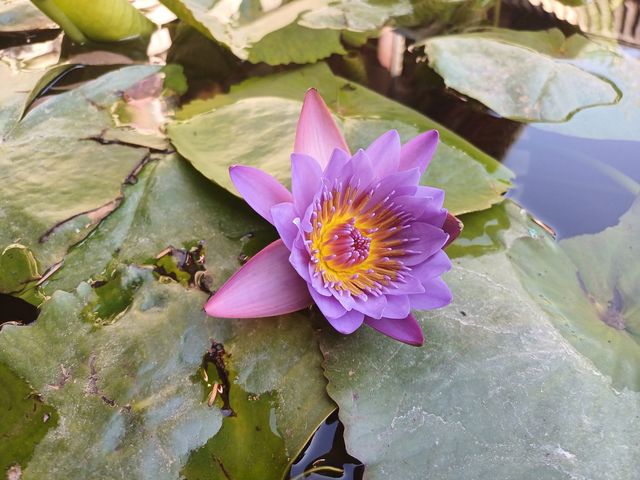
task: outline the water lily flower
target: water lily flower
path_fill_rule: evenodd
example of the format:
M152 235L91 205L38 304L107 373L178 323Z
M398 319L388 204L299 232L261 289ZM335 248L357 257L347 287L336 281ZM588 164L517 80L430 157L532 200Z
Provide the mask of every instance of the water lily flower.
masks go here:
M270 175L256 168L238 165L230 167L230 176L237 189L252 208L276 227L280 237L253 257L212 296L204 308L213 317L248 318L275 316L300 310L315 303L332 326L342 334L349 334L365 324L399 341L420 346L424 341L421 329L410 309L435 309L451 302L450 290L440 276L452 266L443 249L461 231L461 223L443 208L444 191L418 184L438 144L438 131L427 131L402 146L397 131L392 130L379 137L365 150L358 150L353 156L318 91L308 90L297 127L294 149L291 159L291 192Z

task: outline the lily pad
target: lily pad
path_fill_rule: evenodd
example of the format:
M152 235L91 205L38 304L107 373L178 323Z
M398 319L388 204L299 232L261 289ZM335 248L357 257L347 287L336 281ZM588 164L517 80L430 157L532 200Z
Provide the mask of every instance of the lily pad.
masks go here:
M292 150L296 124L305 90L312 86L317 87L327 103L341 119L348 143L353 149L365 146L378 135L389 129L397 128L405 141L423 131L438 128L443 141L422 182L445 189L447 193L445 205L455 214L485 209L502 200L502 195L510 185L511 172L496 161L440 125L414 111L332 74L325 64L319 64L295 71L247 81L232 88L229 94L217 96L210 100L192 102L176 115L181 122L170 124L167 130L169 137L180 153L208 178L237 195L228 175L228 167L233 164L253 165L269 172L285 184L290 184L290 154Z
M365 32L375 36L378 29L396 18L410 14L413 10L410 2L406 0L376 2L365 0L341 0L337 1L323 0L295 0L283 3L255 2L222 6L218 3L205 0L160 0L182 20L195 28L208 37L228 46L235 55L255 63L266 62L273 65L292 63L310 63L326 57L333 53L345 53L340 41L340 32Z
M58 419L56 411L50 406L44 403L28 384L7 367L0 363L0 380L3 389L0 398L0 411L2 415L2 421L0 425L0 439L2 446L0 450L0 472L4 473L9 467L20 468L27 463L31 456L36 445L46 434L49 429L57 425Z
M46 302L36 323L27 327L5 326L0 334L0 364L11 365L59 415L58 427L50 430L38 444L28 464L22 466L24 478L116 478L131 477L140 478L177 477L193 451L215 438L214 454L226 465L238 465L247 460L241 450L224 447L238 437L222 427L224 410L213 402L209 405L199 378L202 359L211 345L211 338L226 345L231 370L247 376L256 365L251 361L260 358L262 368L277 370L280 374L275 382L265 385L269 390L234 392L244 382L232 375L224 386L225 393L232 392L230 408L236 410L232 423L244 430L272 426L274 432L268 443L257 446L251 451L263 468L260 478L280 478L289 460L303 445L306 438L334 407L326 397L318 350L308 350L314 333L308 320L295 315L284 318L252 321L213 320L201 311L207 295L195 290L186 290L176 283L165 284L154 280L151 270L129 266L126 274L130 280L136 278L141 282L125 311L109 324L96 323L93 316L87 317L85 305L95 300L96 292L86 283L81 283L74 293L58 291ZM245 405L247 395L271 397L272 403L267 411ZM249 340L257 331L274 341L267 349L258 349ZM300 388L312 397L303 406L288 394ZM208 472L207 478L225 478L221 472ZM277 348L276 344L286 344L287 348ZM279 457L273 457L274 444ZM307 376L297 375L301 369ZM295 388L287 384L295 380Z
M592 106L615 104L620 98L619 93L610 82L581 68L548 55L546 51L550 43L557 42L560 34L560 44L564 43L564 38L557 29L532 35L529 31L524 33L525 39L519 40L520 33L513 31L493 31L453 35L431 38L423 42L431 67L442 76L447 86L478 100L502 116L519 121L538 122L563 122L579 111Z
M261 478L278 478L309 436L335 406L326 395L319 350L312 348L315 336L309 319L299 315L252 321L219 320L206 317L202 310L206 295L193 289L187 291L167 276L154 274L156 257L170 246L186 246L198 239L205 247L205 264L213 287L222 284L240 265L239 255L254 234L270 228L240 201L199 175L186 161L175 156L161 156L147 164L140 173L136 184L125 187L122 205L99 224L93 233L69 252L62 267L42 285L51 296L34 326L10 334L25 356L31 347L23 346L31 331L41 332L37 344L60 337L59 345L69 356L76 352L78 360L66 360L62 353L49 349L49 367L57 376L61 365L82 363L85 374L90 355L96 352L103 363L113 367L99 377L114 391L106 396L120 406L143 401L130 390L118 390L120 371L129 369L132 381L159 413L150 414L150 424L127 417L113 419L98 409L114 410L98 398L83 410L95 418L95 430L85 433L103 442L130 437L141 453L128 458L126 452L92 458L85 468L105 469L113 464L137 477L151 477L158 472L199 472L199 461L191 459L201 447L207 456L212 451L229 467L242 464L237 456L244 458L241 450L219 448L233 440L236 429L277 426L278 437L270 437L279 447L280 457L274 460L270 444L265 446ZM250 409L228 421L237 427L223 427L222 415L209 413L206 396L199 380L198 369L212 338L224 344L229 356L231 389L238 388L231 397L244 405L240 389L248 395L270 398L265 408ZM68 426L76 390L66 397L51 401ZM73 471L72 448L68 456L58 460L60 470L47 478L77 476L82 470ZM26 366L19 372L49 401L48 385L34 377ZM161 405L181 405L186 424L157 421L177 415L175 408ZM75 307L50 316L49 309L64 297ZM15 351L0 358L0 362L16 366L21 360ZM153 448L170 449L164 461L149 457ZM121 268L122 263L138 263L144 268ZM206 419L207 428L195 433L194 427ZM42 457L42 469L47 463L48 449ZM77 429L87 421L84 416L75 424ZM258 371L261 384L251 379ZM154 364L158 373L146 371ZM148 350L155 341L158 351ZM46 326L54 322L54 334ZM8 341L1 332L0 343Z
M572 346L590 360L605 375L611 377L613 386L618 390L628 389L640 391L640 277L637 261L640 256L637 240L640 234L640 200L636 200L632 207L620 220L619 224L596 234L583 235L563 240L556 244L544 237L520 239L513 244L509 254L525 287L530 294L550 316L557 328Z
M583 110L575 114L567 123L557 124L551 124L539 123L534 126L556 133L595 139L623 140L640 141L640 107L640 60L630 56L617 47L602 44L595 48L583 50L577 55L568 61L586 71L610 79L622 93L622 97L618 103L608 106L600 106ZM582 42L582 38L576 38L576 43ZM577 36L570 37L570 41Z
M556 319L534 301L520 284L518 276L504 250L516 238L547 235L515 205L506 204L511 228L501 233L502 249L480 256L465 256L455 259L453 269L444 277L453 292L453 304L439 311L415 313L425 331L426 341L423 349L402 345L365 329L345 338L330 334L320 342L326 361L325 373L329 381L328 392L340 407L340 417L345 425L345 441L350 453L365 462L368 479L404 478L409 479L433 478L458 480L484 478L501 479L537 479L584 478L634 480L640 467L640 421L637 414L640 396L637 392L613 390L611 380L595 369L589 358L578 351L558 332Z
M132 176L150 152L145 148L135 148L115 143L103 144L96 140L103 130L113 126L109 109L119 97L120 92L156 71L157 67L128 67L113 72L66 93L58 95L35 107L20 121L21 107L18 103L7 107L0 148L0 178L8 187L2 189L0 219L3 225L0 235L0 246L3 248L19 239L20 243L32 250L45 269L61 259L68 246L85 237L102 217L116 206L121 193L121 184Z

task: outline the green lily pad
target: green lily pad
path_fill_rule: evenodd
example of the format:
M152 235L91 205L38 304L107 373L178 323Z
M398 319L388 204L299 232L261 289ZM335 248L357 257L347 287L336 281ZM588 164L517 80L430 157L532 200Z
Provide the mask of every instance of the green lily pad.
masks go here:
M378 135L389 129L397 128L405 141L420 132L435 128L441 133L442 143L422 183L444 188L447 193L445 205L455 214L485 209L502 200L502 195L510 185L511 172L496 161L440 125L414 111L332 74L326 65L319 64L291 72L258 79L250 79L231 89L230 94L217 96L210 100L192 102L176 115L181 121L168 126L168 135L180 153L208 178L237 195L229 178L228 167L234 164L252 165L269 172L286 185L290 183L290 155L292 151L296 125L305 91L310 87L317 87L328 104L341 119L347 140L353 149L365 146ZM229 138L238 139L230 143Z
M556 244L544 237L520 239L513 244L509 254L525 287L530 294L551 317L556 327L573 347L592 362L605 375L611 377L614 388L640 391L640 281L640 270L636 267L639 256L638 239L640 232L640 200L636 200L632 207L620 220L619 224L596 234L583 235L563 240Z
M326 359L325 373L329 381L328 392L338 405L348 451L364 462L369 479L405 478L472 479L483 478L554 479L567 478L634 480L640 467L638 452L640 419L637 414L640 396L637 392L613 390L611 380L595 369L589 358L578 351L558 331L556 319L528 295L504 250L521 237L546 237L546 233L513 204L505 204L511 227L500 234L502 248L481 256L467 255L457 258L445 279L453 291L453 304L434 312L415 312L425 332L426 341L422 349L399 344L365 328L347 337L329 334L320 343ZM535 261L535 257L526 257L525 261Z
M13 244L6 247L0 254L0 293L15 293L21 291L29 283L40 278L38 267L36 260L32 253L24 245Z
M564 44L564 38L558 29L545 32L524 33L524 40L519 40L520 33L515 31L493 31L444 36L427 39L422 43L429 59L429 65L442 76L447 86L478 100L502 116L519 121L536 122L561 122L567 120L578 111L598 105L613 105L620 99L620 95L610 82L581 68L548 55L549 44Z
M115 143L102 144L97 140L103 131L113 126L109 109L119 97L121 92L156 71L158 67L145 66L126 68L113 72L66 93L56 96L33 108L21 121L17 121L21 113L19 104L7 107L0 153L0 177L8 187L1 190L0 201L3 206L0 215L3 227L0 233L0 246L4 247L17 241L32 250L45 269L60 259L70 245L85 237L103 216L118 205L122 183L131 177L148 156L147 148L135 148Z
M245 452L232 445L243 433L259 427L272 432L262 445L254 445L252 453L260 479L280 478L288 462L304 444L307 437L334 407L326 397L318 350L308 350L314 334L309 320L297 315L274 319L234 321L208 318L202 310L207 295L195 290L186 290L176 283L163 284L155 280L150 269L129 266L124 273L128 278L139 282L125 310L109 324L97 323L94 315L87 316L86 306L95 302L98 295L87 283L81 283L73 294L57 290L45 304L37 321L29 327L5 326L0 334L0 365L9 365L34 388L45 402L55 408L59 416L58 427L50 430L38 444L28 464L21 466L25 478L120 478L127 476L138 478L176 477L197 449L206 448L228 467L246 464ZM223 391L231 392L229 408L234 410L235 418L222 420L225 410L208 399L198 378L203 357L211 345L211 339L224 344L229 356L229 377ZM255 368L277 371L278 377L271 375L253 391L244 389ZM268 347L251 342L256 335L271 339ZM312 396L304 405L298 402L298 388ZM270 401L266 410L253 402L263 396ZM205 478L225 478L222 473L209 471ZM13 463L22 460L14 453L7 461ZM98 300L109 303L108 296Z
M551 124L539 123L534 126L556 133L595 139L640 141L640 106L640 61L628 55L618 48L610 45L598 45L592 48L580 50L579 54L573 57L568 61L584 70L611 80L622 93L622 97L619 102L613 105L598 106L577 112L568 122L560 124ZM573 40L577 45L585 41L581 38L575 35L568 40Z
M238 57L255 63L264 62L274 65L293 63L311 63L335 53L346 53L340 42L340 32L368 33L371 37L384 25L392 22L394 18L409 15L413 10L410 2L406 0L371 1L365 0L315 0L309 1L297 0L274 4L252 2L221 8L219 3L202 0L160 0L183 21L191 25L205 35L227 46Z
M50 406L44 403L25 381L4 365L0 363L0 381L2 385L2 393L0 397L0 411L2 415L2 422L0 422L0 440L2 447L0 451L0 470L3 474L9 467L20 468L28 462L37 444L46 434L49 429L56 426L58 422L57 412Z
M83 279L104 280L114 263L135 263L155 266L158 255L171 246L178 248L185 247L202 240L205 247L205 261L216 288L240 266L238 259L245 242L241 239L246 235L272 228L254 214L241 202L226 192L214 186L199 174L183 159L171 155L153 157L140 173L135 184L124 186L124 198L118 209L105 218L87 239L70 250L65 258L63 266L42 285L49 294L59 290L72 291Z

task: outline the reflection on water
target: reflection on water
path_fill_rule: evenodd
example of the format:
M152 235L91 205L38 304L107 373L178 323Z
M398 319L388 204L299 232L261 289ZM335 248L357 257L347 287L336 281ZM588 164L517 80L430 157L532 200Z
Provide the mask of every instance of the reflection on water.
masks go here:
M634 200L640 193L640 142L591 140L554 134L531 127L525 127L503 158L503 162L516 173L514 185L508 196L529 210L532 214L552 227L560 238L586 233L596 233L618 223L619 217L629 209Z

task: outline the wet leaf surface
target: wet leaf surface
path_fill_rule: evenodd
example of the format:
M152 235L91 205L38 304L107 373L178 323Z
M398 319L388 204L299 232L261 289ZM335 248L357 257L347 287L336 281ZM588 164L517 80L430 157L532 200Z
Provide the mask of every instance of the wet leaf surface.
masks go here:
M71 91L54 97L32 109L26 117L18 123L19 107L11 113L11 105L4 110L6 120L2 128L3 141L0 147L0 178L12 188L3 188L0 198L3 206L0 217L4 228L0 232L0 245L4 247L20 239L21 243L32 250L45 269L60 259L70 245L85 237L120 196L122 184L148 156L148 150L115 144L103 145L89 138L112 125L109 108L119 96L121 91L157 70L157 67L142 66L127 68L111 73Z
M560 45L559 51L563 52L565 39L558 29L534 34L525 32L525 41L519 41L520 31L500 30L429 38L423 44L431 67L442 76L447 86L478 100L502 116L519 121L538 122L560 122L568 120L574 113L586 108L599 105L611 105L619 101L619 93L609 82L580 68L546 54L550 45ZM588 41L583 40L585 50L589 48Z
M597 371L589 358L578 351L559 332L556 319L529 297L503 248L528 236L545 237L544 231L525 217L518 207L510 204L506 208L512 227L501 235L502 249L477 257L472 255L456 258L453 270L444 277L454 292L453 304L439 311L417 313L427 338L423 349L399 344L366 329L346 338L331 334L320 343L326 360L329 395L338 403L348 451L366 464L367 478L423 478L426 471L431 479L474 479L484 476L492 478L549 479L569 478L634 479L638 470L638 393L628 390L620 392L613 389L611 379Z
M556 244L545 237L525 238L517 240L510 249L509 255L525 287L530 294L549 315L558 330L574 348L587 358L607 377L611 377L614 388L620 390L629 389L640 392L640 273L637 262L640 255L637 239L640 234L640 201L636 200L630 210L621 217L619 224L596 234L578 236L563 240Z
M447 193L446 206L455 214L484 209L502 200L502 195L509 186L510 172L497 162L441 126L414 111L333 75L324 65L317 65L292 72L259 79L251 79L233 88L228 95L220 95L210 100L195 101L184 107L177 117L185 121L168 126L168 134L179 152L208 178L235 193L228 175L228 166L235 164L253 165L266 170L287 185L290 181L290 154L293 144L295 128L304 92L311 86L317 87L329 105L341 118L346 137L352 149L368 145L376 136L391 128L397 128L405 141L423 131L438 127L443 141L422 183L444 188ZM231 144L229 138L240 139Z

